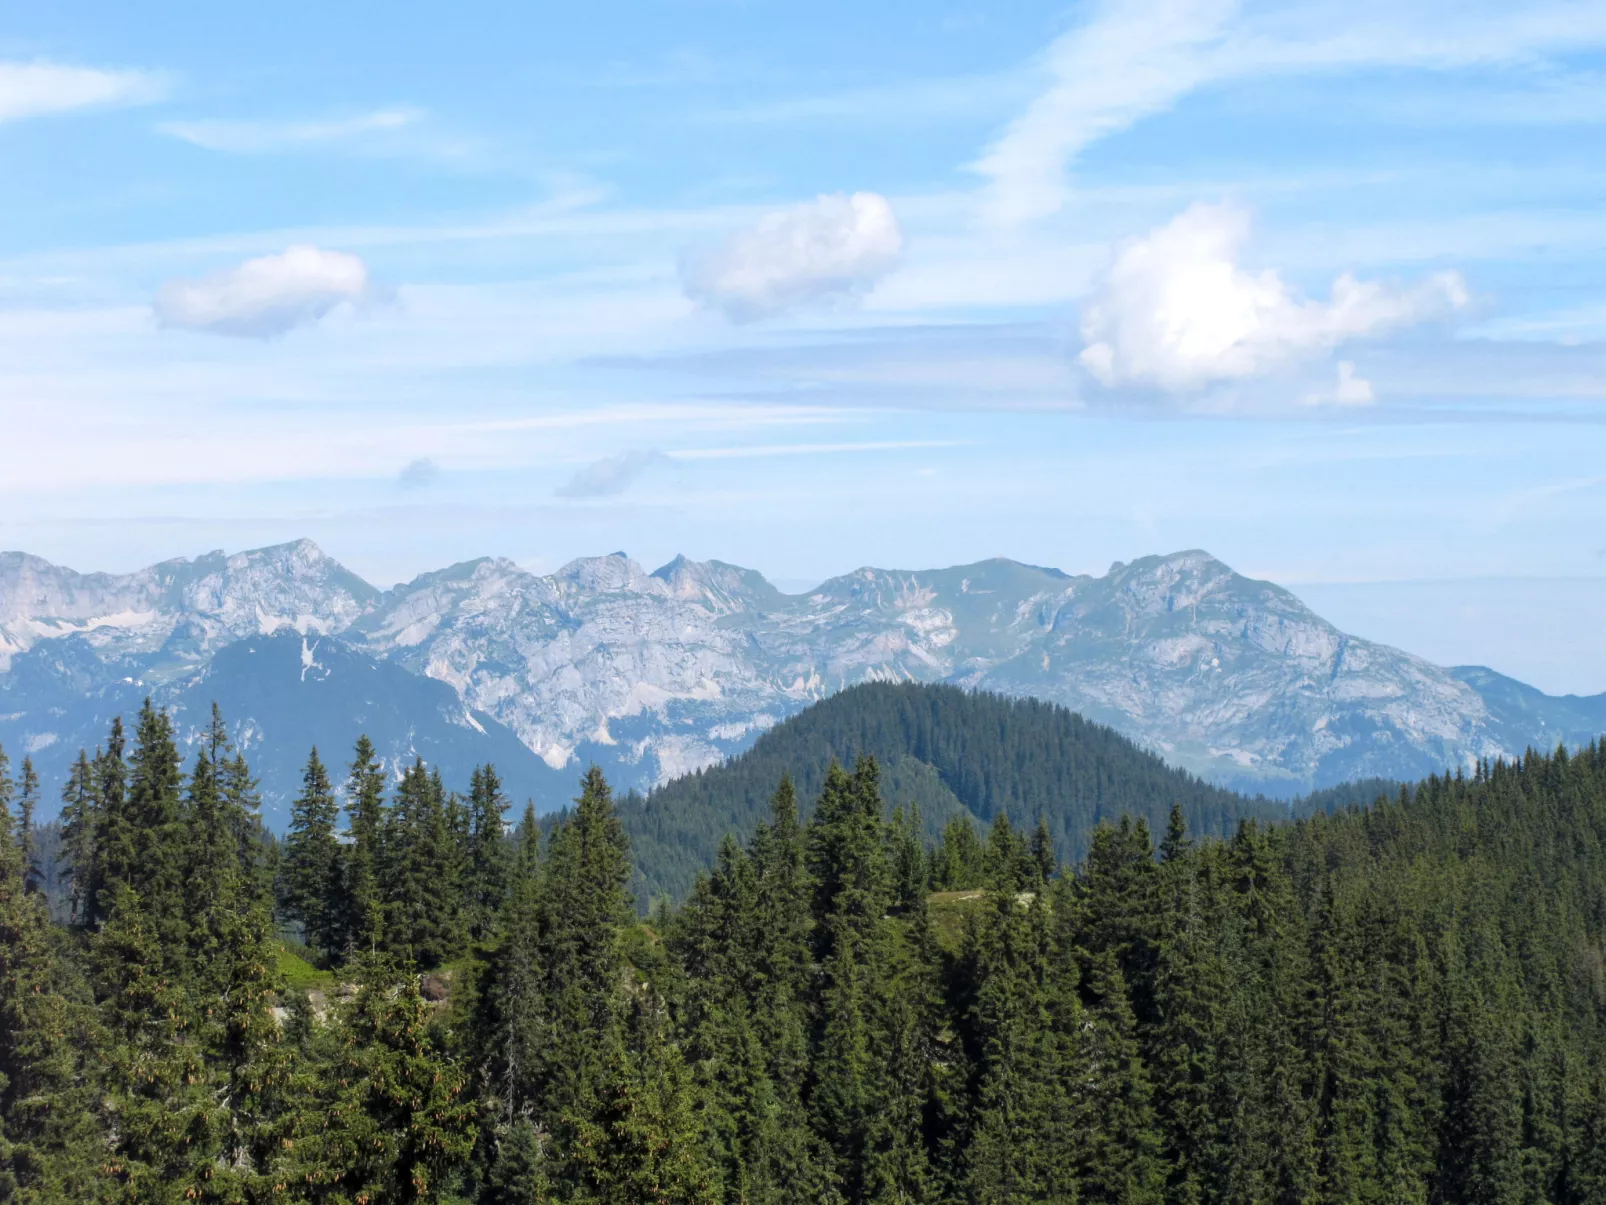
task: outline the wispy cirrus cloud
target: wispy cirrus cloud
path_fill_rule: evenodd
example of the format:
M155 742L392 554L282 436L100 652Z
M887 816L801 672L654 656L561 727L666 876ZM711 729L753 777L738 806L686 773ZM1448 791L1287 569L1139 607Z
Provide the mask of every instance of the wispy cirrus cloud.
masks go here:
M88 108L125 106L147 103L160 99L166 92L166 80L153 73L131 70L108 70L37 61L33 62L0 62L0 122L14 121L48 114Z
M1266 11L1235 0L1101 0L1088 21L1057 38L1040 57L1051 83L1002 131L970 168L987 179L986 204L991 217L1010 225L1044 217L1061 210L1068 196L1067 170L1082 151L1103 138L1173 107L1183 97L1214 84L1251 77L1376 68L1400 68L1433 71L1533 62L1545 56L1606 46L1606 6L1575 0L1541 0L1519 7L1487 0L1437 0L1404 6L1384 0L1324 0Z
M614 496L622 493L651 467L664 463L669 459L663 451L654 448L632 450L616 456L603 458L583 467L554 492L560 497L579 499Z
M155 127L161 133L207 151L241 155L320 153L358 154L372 158L409 158L462 166L485 163L483 141L442 129L425 110L410 106L392 106L353 114L292 120L262 119L235 120L211 119L167 121Z
M201 120L164 122L157 126L159 132L207 150L249 154L287 151L384 138L417 127L424 117L423 111L406 107L395 107L339 118L296 121L249 120Z
M1056 40L1045 54L1053 83L1018 116L972 167L990 181L989 206L995 217L1011 223L1055 213L1064 202L1066 165L1082 149L1102 137L1167 108L1210 78L1213 66L1206 52L1219 42L1238 7L1235 0L1106 0L1092 21Z

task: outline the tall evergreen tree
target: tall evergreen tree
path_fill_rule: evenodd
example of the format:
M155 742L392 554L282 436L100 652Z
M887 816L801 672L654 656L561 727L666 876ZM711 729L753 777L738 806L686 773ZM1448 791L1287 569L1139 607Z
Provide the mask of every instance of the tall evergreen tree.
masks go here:
M509 805L494 766L475 767L471 776L468 800L469 824L464 875L469 934L477 940L488 935L501 911L508 890L509 870L504 817Z
M51 941L49 918L40 895L26 888L22 847L13 844L10 811L0 807L0 1199L31 1205L93 1199L99 1140L95 1085L86 1056L101 1041L84 1009L61 990L62 969Z
M362 735L356 743L346 787L349 844L345 848L340 905L342 944L350 951L376 952L384 940L384 901L380 885L381 841L385 823L384 775L369 737Z
M72 918L76 925L87 930L96 929L102 917L99 901L104 879L101 845L104 809L94 765L82 749L63 789L61 860L68 879ZM121 735L119 721L114 723L113 735ZM103 755L97 750L96 763Z
M177 971L188 941L187 865L191 842L185 822L182 794L183 778L170 717L147 699L140 710L129 766L125 799L116 780L122 771L114 739L102 771L102 807L104 811L101 841L104 887L114 900L125 886L137 899L154 944L171 971Z
M285 915L301 924L309 944L331 957L341 954L343 930L341 911L341 851L336 833L338 806L325 768L314 747L304 770L302 792L292 804L290 825L281 860L279 899Z
M402 775L383 830L382 860L386 942L392 954L425 967L435 966L459 948L464 932L460 895L459 850L450 801L446 797L442 781L419 760Z
M24 757L21 767L17 793L18 812L17 823L17 841L21 862L25 891L34 892L40 890L41 876L37 860L37 851L34 816L38 804L40 784L38 776L30 757Z

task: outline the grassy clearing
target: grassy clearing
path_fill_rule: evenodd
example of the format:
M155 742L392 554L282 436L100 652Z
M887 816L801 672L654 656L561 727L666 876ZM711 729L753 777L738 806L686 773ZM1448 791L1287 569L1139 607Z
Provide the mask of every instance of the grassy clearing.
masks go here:
M277 969L288 990L303 992L315 989L328 990L336 980L333 972L318 969L282 944L277 947Z
M986 906L986 892L978 890L940 892L929 894L927 903L933 931L940 946L950 954L957 953L962 944L968 918Z

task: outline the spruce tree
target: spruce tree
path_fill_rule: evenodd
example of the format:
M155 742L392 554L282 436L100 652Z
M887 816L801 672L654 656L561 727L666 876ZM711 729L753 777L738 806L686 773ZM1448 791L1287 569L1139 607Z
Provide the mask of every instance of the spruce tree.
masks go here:
M478 1158L489 1198L498 1205L540 1199L550 1189L548 1133L536 1120L535 1087L547 1045L550 1022L544 1003L545 980L541 968L540 833L533 805L527 805L518 833L520 838L511 864L509 888L496 929L499 935L475 1003L473 1041L479 1070L482 1136Z
M17 842L20 855L25 891L34 892L40 890L41 876L37 861L36 835L34 829L34 815L38 803L40 782L30 757L23 757L17 793L18 812L17 823Z
M550 1025L549 1040L533 1070L555 1131L572 1138L574 1125L595 1113L611 1061L617 1055L626 971L623 937L635 920L627 888L630 873L627 842L613 805L612 794L599 768L592 766L584 775L573 813L549 837L541 881L537 958L542 977L541 1008Z
M469 828L464 872L466 909L470 936L479 941L488 935L501 911L508 888L509 869L504 817L509 805L494 767L487 765L473 770L468 798Z
M450 803L438 774L432 776L420 758L402 776L385 824L382 860L386 942L393 955L424 967L433 967L461 949L465 931L460 901L459 848Z
M309 1107L299 1110L292 1133L280 1144L270 1171L275 1183L305 1193L306 1199L333 1202L450 1201L472 1154L475 1135L475 1109L464 1070L438 1040L414 976L405 974L387 957L361 954L356 957L357 989L309 1039L307 1068L296 1077Z
M102 771L104 820L101 844L105 892L114 898L126 886L138 900L157 950L170 969L177 971L187 945L189 908L185 895L190 841L183 810L181 769L170 718L147 698L140 711L128 770L126 798L114 780L121 775L121 758L114 738Z
M840 1199L831 1147L811 1125L806 1100L810 1074L810 1003L814 995L815 977L809 944L811 888L806 861L806 838L800 822L792 779L783 776L771 799L771 819L756 832L750 853L754 876L752 981L749 1009L753 1032L763 1056L773 1104L772 1143L768 1156L776 1201L799 1205L815 1201L828 1204Z
M384 900L380 885L381 842L385 824L384 775L369 737L362 735L357 741L346 785L349 843L345 846L340 901L342 943L348 952L376 952L384 941Z
M302 792L292 804L290 825L280 865L279 902L286 916L302 925L307 943L332 958L341 953L341 850L336 834L338 807L328 775L314 747L304 770Z
M624 1037L612 1055L606 1077L606 1088L596 1101L592 1115L579 1122L572 1147L580 1198L620 1205L715 1205L722 1200L705 1148L692 1081L668 1033L668 1016L650 989L634 996Z
M851 775L833 764L809 829L808 846L814 889L815 943L821 967L816 1046L816 1077L809 1105L815 1126L835 1150L837 1173L849 1200L862 1193L875 1075L871 1008L883 989L886 914L891 898L878 769L872 760L861 757Z
M49 918L40 895L26 888L21 847L12 843L10 811L0 808L0 1199L31 1205L92 1199L96 1192L100 1134L94 1069L85 1056L102 1043L85 1008L62 991L63 970L51 940Z
M92 965L107 1035L108 1094L115 1135L103 1165L115 1192L132 1201L204 1198L225 1145L228 1118L219 1103L223 1085L206 1060L206 1047L197 1026L198 1014L181 975L172 969L177 960L163 949L158 927L131 886L119 880L112 892L106 922L92 940Z
M104 879L101 848L104 810L94 766L82 749L63 788L61 860L68 879L73 923L82 929L93 930L101 921L100 895ZM97 750L96 763L103 755Z
M1139 1049L1136 1025L1120 970L1112 952L1091 956L1083 979L1087 1020L1077 1055L1084 1091L1078 1094L1077 1107L1084 1112L1091 1138L1081 1154L1077 1174L1080 1201L1117 1205L1158 1205L1163 1199L1165 1175L1161 1136L1153 1108L1151 1082ZM1285 1199L1308 1199L1302 1193Z

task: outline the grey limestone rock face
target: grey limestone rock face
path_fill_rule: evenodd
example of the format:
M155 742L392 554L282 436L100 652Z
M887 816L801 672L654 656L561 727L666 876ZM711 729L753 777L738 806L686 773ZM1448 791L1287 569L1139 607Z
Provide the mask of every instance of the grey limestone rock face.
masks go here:
M1598 700L1554 699L1485 670L1452 670L1340 632L1279 586L1242 577L1201 550L1143 558L1099 576L1078 576L1004 560L930 571L856 570L800 595L784 595L753 570L679 558L651 573L622 554L576 560L551 575L535 575L504 559L481 559L439 570L381 594L305 540L268 549L168 562L130 575L78 574L24 554L0 554L0 690L15 657L48 641L74 638L76 680L84 680L83 648L113 677L160 683L194 677L232 641L282 630L335 637L370 658L449 685L467 709L502 724L556 772L596 759L624 786L649 787L737 751L778 720L845 686L870 679L945 682L1058 702L1118 729L1184 767L1226 785L1284 795L1365 775L1408 778L1520 753L1526 745L1590 739L1606 714Z
M323 553L312 541L305 540L231 556L218 551L192 560L172 560L128 575L80 574L24 553L0 553L0 673L9 668L11 658L44 640L78 634L108 658L134 656L144 659L150 676L162 678L198 667L222 646L247 635L268 634L282 627L327 634L346 629L378 598L379 592Z

